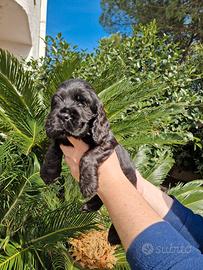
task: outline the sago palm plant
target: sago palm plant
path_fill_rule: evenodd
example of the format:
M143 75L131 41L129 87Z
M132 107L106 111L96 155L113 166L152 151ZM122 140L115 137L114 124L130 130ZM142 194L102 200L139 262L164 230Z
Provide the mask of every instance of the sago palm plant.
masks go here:
M81 266L76 265L69 255L69 238L77 237L81 233L97 227L98 223L108 227L108 218L106 218L106 211L102 210L98 213L83 214L79 211L82 200L78 190L71 178L65 166L61 180L50 186L46 186L38 174L47 139L44 130L44 123L49 107L51 97L60 83L64 80L72 77L79 64L77 57L74 55L59 65L49 74L49 79L45 84L35 81L35 75L30 71L24 69L23 64L6 51L0 50L0 167L0 200L1 204L0 217L0 270L49 269L77 269ZM141 170L146 164L146 152L142 149L146 143L155 146L169 144L182 144L193 139L190 134L183 134L176 132L164 132L163 126L173 121L173 116L185 112L185 104L167 104L161 107L147 107L146 100L156 94L162 93L167 88L158 77L156 80L150 80L134 85L125 80L120 81L101 91L99 95L104 104L113 131L118 140L131 152L132 156L136 155L135 162ZM148 166L148 178L159 184L168 172L173 163L172 157L165 151L156 164ZM129 269L122 249L118 249L116 253L117 263L114 269ZM193 194L194 188L198 189L198 197L201 191L201 186L199 181L190 189L188 194ZM61 195L61 184L64 188L64 196Z
M70 201L69 204L65 202L61 203L57 196L58 192L57 186L50 188L45 186L39 175L39 164L35 156L30 155L26 157L19 153L9 145L4 144L0 146L1 158L1 164L0 187L1 191L0 198L1 203L0 222L0 236L1 240L0 245L0 269L50 269L49 264L51 257L51 250L58 245L59 242L63 240L95 227L96 222L96 213L85 215L80 212L80 205L76 202Z

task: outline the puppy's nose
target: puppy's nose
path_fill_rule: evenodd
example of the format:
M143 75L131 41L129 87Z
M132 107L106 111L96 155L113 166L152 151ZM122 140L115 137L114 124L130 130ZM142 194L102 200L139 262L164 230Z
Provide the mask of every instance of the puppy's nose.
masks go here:
M71 118L70 109L64 107L64 109L63 107L60 111L60 114L59 114L62 119L65 120L70 120Z
M64 109L63 107L60 111L60 115L63 119L67 121L73 118L74 118L75 114L75 111L69 108L64 107Z

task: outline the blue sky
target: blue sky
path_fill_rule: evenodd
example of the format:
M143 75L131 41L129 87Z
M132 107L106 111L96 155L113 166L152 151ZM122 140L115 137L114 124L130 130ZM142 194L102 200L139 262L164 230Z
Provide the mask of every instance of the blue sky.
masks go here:
M79 49L88 49L88 51L92 51L97 45L97 41L102 37L109 36L107 34L99 23L99 17L101 13L100 4L100 0L48 0L47 19L47 35L56 36L57 33L61 32L63 36L67 41L73 45L78 45Z

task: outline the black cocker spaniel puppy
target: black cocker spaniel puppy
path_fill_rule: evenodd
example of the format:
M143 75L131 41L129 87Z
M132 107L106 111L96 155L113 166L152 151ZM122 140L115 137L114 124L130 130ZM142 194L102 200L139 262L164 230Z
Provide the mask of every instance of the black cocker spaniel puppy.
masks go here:
M135 185L136 183L136 178L135 169L131 161L128 153L122 146L118 144L110 129L110 126L105 114L102 104L91 86L86 81L79 79L71 79L62 83L59 87L51 102L51 111L48 116L45 127L48 137L52 139L52 142L47 151L41 170L41 176L47 184L53 182L56 178L60 176L62 158L63 154L59 146L60 144L71 145L66 136L72 136L76 138L80 138L90 146L89 150L82 156L80 163L80 177L79 184L81 192L85 198L91 197L91 199L84 204L82 208L83 211L96 211L102 206L102 202L96 193L97 193L98 183L98 168L102 162L106 160L115 149L122 169L127 178ZM116 244L120 243L120 240L114 226L112 225L109 231L108 241L112 244Z

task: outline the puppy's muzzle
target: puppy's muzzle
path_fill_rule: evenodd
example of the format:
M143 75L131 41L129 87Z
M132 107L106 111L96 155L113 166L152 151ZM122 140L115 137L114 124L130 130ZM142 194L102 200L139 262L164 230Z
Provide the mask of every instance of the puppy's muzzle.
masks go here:
M62 108L59 112L58 116L62 121L66 121L66 122L71 120L75 118L77 114L75 110L74 109L63 107L65 108Z

